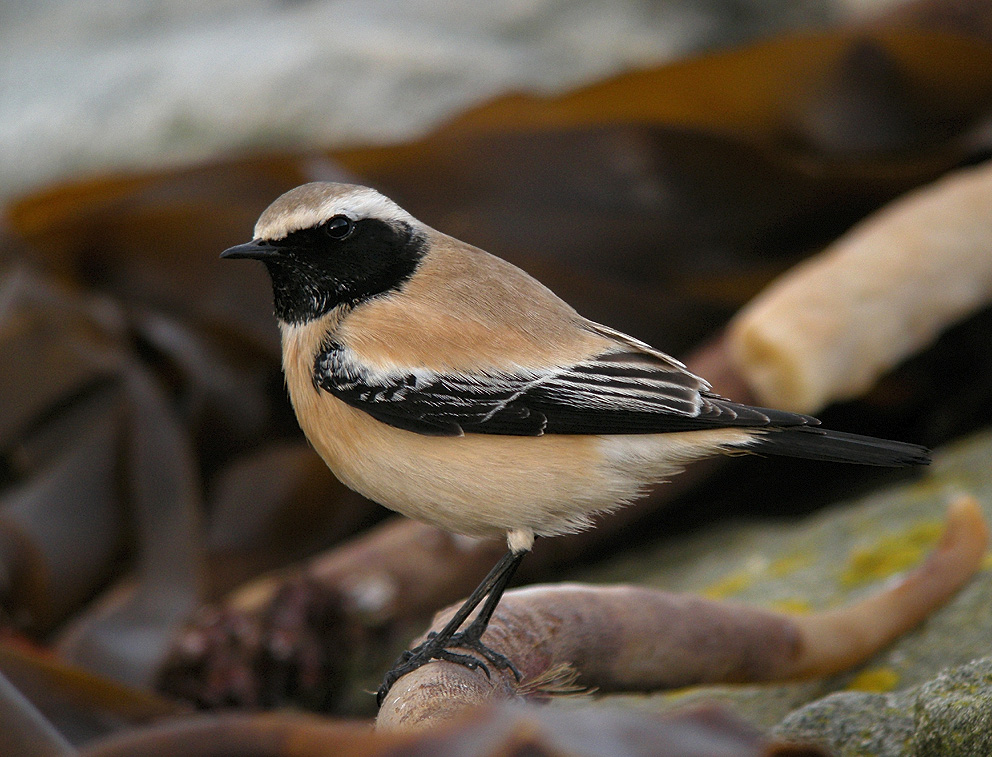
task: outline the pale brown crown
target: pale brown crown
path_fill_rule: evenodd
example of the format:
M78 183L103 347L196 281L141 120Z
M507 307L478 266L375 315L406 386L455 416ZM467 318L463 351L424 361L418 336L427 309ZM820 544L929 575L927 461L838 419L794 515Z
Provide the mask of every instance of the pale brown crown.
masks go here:
M343 215L354 221L371 218L391 223L401 222L416 226L421 225L416 219L392 201L375 190L364 186L340 183L314 182L296 187L277 198L261 215L254 229L254 238L268 241L277 241L296 231L315 227L337 215Z

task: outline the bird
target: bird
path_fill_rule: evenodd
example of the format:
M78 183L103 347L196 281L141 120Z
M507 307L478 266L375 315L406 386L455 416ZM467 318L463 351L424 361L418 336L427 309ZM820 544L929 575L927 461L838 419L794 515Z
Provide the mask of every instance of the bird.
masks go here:
M508 551L442 629L399 657L376 694L380 704L396 679L435 658L489 671L489 665L521 677L512 661L483 643L482 636L508 583L536 540L589 528L594 516L626 505L694 460L722 453L752 452L883 466L928 464L930 452L922 446L824 429L809 415L741 404L713 393L709 384L674 358L640 340L585 318L527 272L500 258L427 226L374 188L350 184L313 181L286 192L261 213L251 241L225 250L220 257L261 260L270 276L288 394L299 423L312 446L342 483L385 507L453 533L482 538L505 537Z

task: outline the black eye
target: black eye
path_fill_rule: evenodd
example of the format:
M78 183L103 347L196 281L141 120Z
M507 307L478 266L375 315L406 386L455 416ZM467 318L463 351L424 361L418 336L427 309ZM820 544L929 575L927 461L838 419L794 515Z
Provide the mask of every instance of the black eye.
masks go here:
M342 215L338 215L333 217L323 224L324 232L333 239L338 240L342 240L350 236L354 229L354 224L352 220Z

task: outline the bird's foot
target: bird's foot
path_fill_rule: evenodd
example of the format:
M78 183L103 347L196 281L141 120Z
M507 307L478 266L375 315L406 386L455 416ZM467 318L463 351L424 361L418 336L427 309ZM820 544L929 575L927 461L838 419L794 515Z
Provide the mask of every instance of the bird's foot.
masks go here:
M435 659L446 661L462 665L471 670L480 669L490 678L488 663L498 670L509 670L518 682L522 679L520 672L509 658L482 643L480 638L481 633L470 626L465 631L457 633L440 643L436 641L437 632L429 634L426 641L411 650L405 651L386 675L377 693L377 703L380 707L388 692L398 679ZM450 647L469 649L480 657L451 651Z
M521 679L521 673L509 658L482 643L480 632L470 626L464 631L453 635L446 646L468 649L475 652L497 670L509 670L514 676L518 683ZM489 671L484 663L478 662L485 672L489 677Z

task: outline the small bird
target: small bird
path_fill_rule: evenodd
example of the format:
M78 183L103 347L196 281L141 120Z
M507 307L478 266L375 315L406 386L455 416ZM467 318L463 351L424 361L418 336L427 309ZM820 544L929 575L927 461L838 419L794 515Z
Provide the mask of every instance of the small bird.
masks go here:
M341 482L386 507L454 533L477 537L506 536L509 550L442 630L400 657L378 691L379 702L400 676L435 658L489 671L485 663L520 674L512 662L480 640L508 582L537 536L553 536L587 528L593 515L620 507L681 470L690 461L720 453L750 451L872 465L895 466L929 463L929 451L916 445L820 429L812 416L739 404L711 392L709 384L677 360L639 340L585 318L527 273L503 260L427 226L374 189L356 185L318 182L297 187L275 200L258 218L253 241L225 250L220 257L261 259L271 276L288 392L300 425L315 449ZM453 651L452 647L476 652L481 658ZM477 616L461 629L477 606Z

